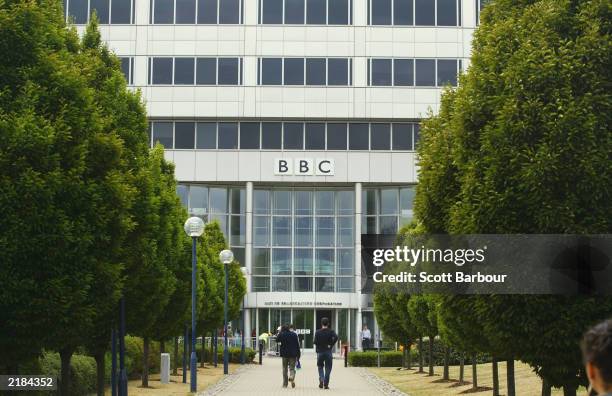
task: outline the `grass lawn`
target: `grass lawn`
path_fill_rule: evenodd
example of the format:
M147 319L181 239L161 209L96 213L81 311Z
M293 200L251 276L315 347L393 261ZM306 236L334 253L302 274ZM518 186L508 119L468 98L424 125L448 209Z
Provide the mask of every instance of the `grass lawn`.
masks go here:
M187 374L187 384L182 383L182 369L178 369L178 376L173 376L171 370L170 381L169 385L160 383L160 374L153 374L149 375L149 388L141 388L141 380L130 380L128 386L128 394L136 396L185 396L190 394L189 375L189 371ZM198 375L197 388L198 392L202 391L221 380L223 377L223 364L221 363L216 368L208 364L203 368L198 367ZM241 366L240 364L230 364L229 367L230 374L237 368ZM111 395L110 388L107 388L106 395Z
M457 381L459 374L459 366L450 366L450 373L451 382L442 382L441 378L444 368L440 366L435 367L434 371L436 375L432 378L422 373L417 373L418 368L414 370L397 370L397 368L368 368L374 373L411 396L428 396L468 394L473 395L490 395L492 387L492 365L488 364L480 364L477 371L478 385L482 390L475 392L471 389L472 374L471 365L465 365L465 380L471 383L459 387ZM515 366L515 377L516 395L525 396L540 396L542 383L540 379L527 364L516 361ZM499 362L500 395L506 394L506 362ZM563 395L562 389L553 389L552 395ZM579 396L586 395L586 390L581 387L578 391Z

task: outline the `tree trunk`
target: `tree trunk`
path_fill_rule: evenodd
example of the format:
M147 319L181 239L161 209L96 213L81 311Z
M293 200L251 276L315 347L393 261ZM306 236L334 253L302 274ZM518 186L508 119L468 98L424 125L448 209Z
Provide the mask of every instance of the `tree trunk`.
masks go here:
M566 396L576 396L577 394L576 389L574 386L570 385L565 385L563 388L563 395Z
M64 348L59 351L61 360L61 379L60 396L70 396L70 382L71 374L70 376L71 367L70 363L73 352L73 348Z
M160 354L163 353L165 353L165 342L164 340L160 340Z
M210 352L211 350L210 357L210 362L211 366L214 362L214 360L213 356L216 352L214 347L215 337L214 339L214 334L215 333L211 332L211 338Z
M412 370L412 366L411 347L411 342L408 342L408 344L405 348L407 355L407 369Z
M174 337L174 361L173 370L172 374L176 376L178 375L178 347L179 349L178 337Z
M200 354L200 367L203 368L204 368L205 364L205 351L206 347L205 334L204 332L202 335L202 346Z
M419 373L423 373L424 371L424 365L423 346L423 341L422 337L419 337L419 342L418 346L419 354Z
M515 380L514 359L512 358L507 360L507 396L515 396Z
M498 361L497 359L494 355L492 358L492 371L493 391L493 396L499 396L499 384L498 365Z
M459 378L459 383L463 384L465 382L464 378L464 372L465 358L465 354L462 352L460 356Z
M148 360L149 356L149 338L145 336L143 339L143 357L142 366L143 364L142 371L142 384L141 384L143 388L147 388L148 386L149 368Z
M473 387L471 388L475 389L478 388L477 377L477 363L476 354L475 352L472 356L472 373Z
M551 387L546 379L543 379L542 384L542 389L541 396L551 396Z
M428 351L429 357L429 362L428 360L429 367L429 371L428 375L433 377L434 373L434 369L433 354L434 338L430 336L429 339L429 353Z
M96 362L97 378L96 389L97 387L97 396L105 396L105 351L102 350L95 353L94 357Z
M445 347L444 356L444 362L443 379L445 380L449 380L449 363L450 351L450 347L446 346L448 347Z

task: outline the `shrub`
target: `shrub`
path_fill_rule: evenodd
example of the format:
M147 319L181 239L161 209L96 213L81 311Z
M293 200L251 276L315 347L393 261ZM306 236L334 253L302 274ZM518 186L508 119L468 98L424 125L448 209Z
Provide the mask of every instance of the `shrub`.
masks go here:
M85 355L75 354L71 360L71 377L70 394L76 396L86 395L96 391L96 364L94 358ZM43 352L38 363L38 370L39 374L46 375L60 379L61 363L59 353L53 352Z
M141 377L142 373L143 345L143 338L132 336L125 336L126 360L126 367L128 378L132 379ZM154 341L149 341L149 373L156 373L160 371L160 360L161 360L159 348L159 343Z
M229 347L229 361L232 363L240 363L241 349L240 347ZM254 349L246 347L245 350L246 363L252 362L255 357L257 353ZM211 352L210 348L204 348L204 353L203 357L205 362L211 362ZM217 356L218 362L223 362L223 348L224 347L220 346L217 351ZM199 362L202 358L202 348L200 344L196 348ZM182 350L179 354L179 359L182 359Z
M367 351L365 352L349 352L348 359L349 365L355 367L375 367L378 363L378 351ZM398 367L402 366L402 358L403 352L399 351L380 351L380 359L381 367Z

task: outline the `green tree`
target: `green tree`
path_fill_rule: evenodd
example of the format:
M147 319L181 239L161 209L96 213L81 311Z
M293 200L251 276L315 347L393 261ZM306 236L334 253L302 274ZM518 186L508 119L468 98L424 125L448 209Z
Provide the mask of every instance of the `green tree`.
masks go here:
M0 180L3 221L0 230L0 310L3 316L0 327L0 342L4 366L15 366L33 357L44 347L59 351L61 358L61 395L69 394L70 358L76 347L84 343L120 295L123 246L126 237L133 227L129 212L136 193L128 170L135 153L123 137L137 132L120 123L120 117L113 115L119 108L104 100L104 93L91 77L99 70L97 60L91 58L88 43L80 41L75 31L66 29L58 2L21 2L7 1L0 4L0 46L3 56L0 60ZM115 70L111 67L107 72L112 75ZM116 87L126 90L124 84Z
M574 1L530 0L497 0L483 10L481 24L474 37L472 62L455 93L444 92L439 115L425 122L419 147L420 171L415 211L429 231L455 233L568 233L585 234L610 233L612 217L610 153L612 149L612 136L609 132L612 104L610 89L612 43L610 39L612 7L609 0ZM610 298L531 296L483 297L467 305L479 310L476 323L484 328L490 351L527 362L552 386L563 386L565 395L573 395L578 384L585 382L578 346L580 335L589 325L608 316L611 306ZM450 299L441 304L443 310L455 300ZM434 163L438 154L442 160L439 166Z
M438 333L437 323L436 308L434 297L430 295L413 295L408 302L408 311L419 333L428 337L429 345L428 355L429 373L430 377L434 375L433 356L433 352L434 340Z
M222 250L227 249L227 244L218 222L212 221L206 225L198 250L198 260L202 266L200 279L203 284L204 292L200 301L198 329L204 333L215 330L223 326L223 318L225 283L225 275L223 265L219 259L219 254ZM228 321L239 317L242 300L246 292L246 284L238 262L234 261L228 268Z

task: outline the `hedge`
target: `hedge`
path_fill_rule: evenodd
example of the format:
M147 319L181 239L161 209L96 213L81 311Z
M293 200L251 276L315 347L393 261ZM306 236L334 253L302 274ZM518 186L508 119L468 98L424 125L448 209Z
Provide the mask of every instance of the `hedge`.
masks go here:
M349 352L348 357L348 362L350 366L357 367L373 367L377 366L378 358L378 351L367 351L365 352ZM399 351L380 351L380 359L381 367L402 367L402 362L403 352Z
M230 347L228 351L229 351L229 361L232 363L241 363L241 347ZM255 357L257 353L254 349L246 347L245 350L246 360L245 358L246 363L252 362ZM211 362L211 352L210 348L204 348L204 362ZM218 362L223 362L223 348L221 345L217 350L217 356ZM200 362L202 358L202 348L200 344L196 348L198 356ZM179 354L180 358L178 359L182 359L182 354Z
M95 359L87 355L73 354L71 361L71 373L70 396L80 396L96 392L96 366ZM44 352L38 361L38 373L44 375L60 379L61 361L59 353L53 352Z

